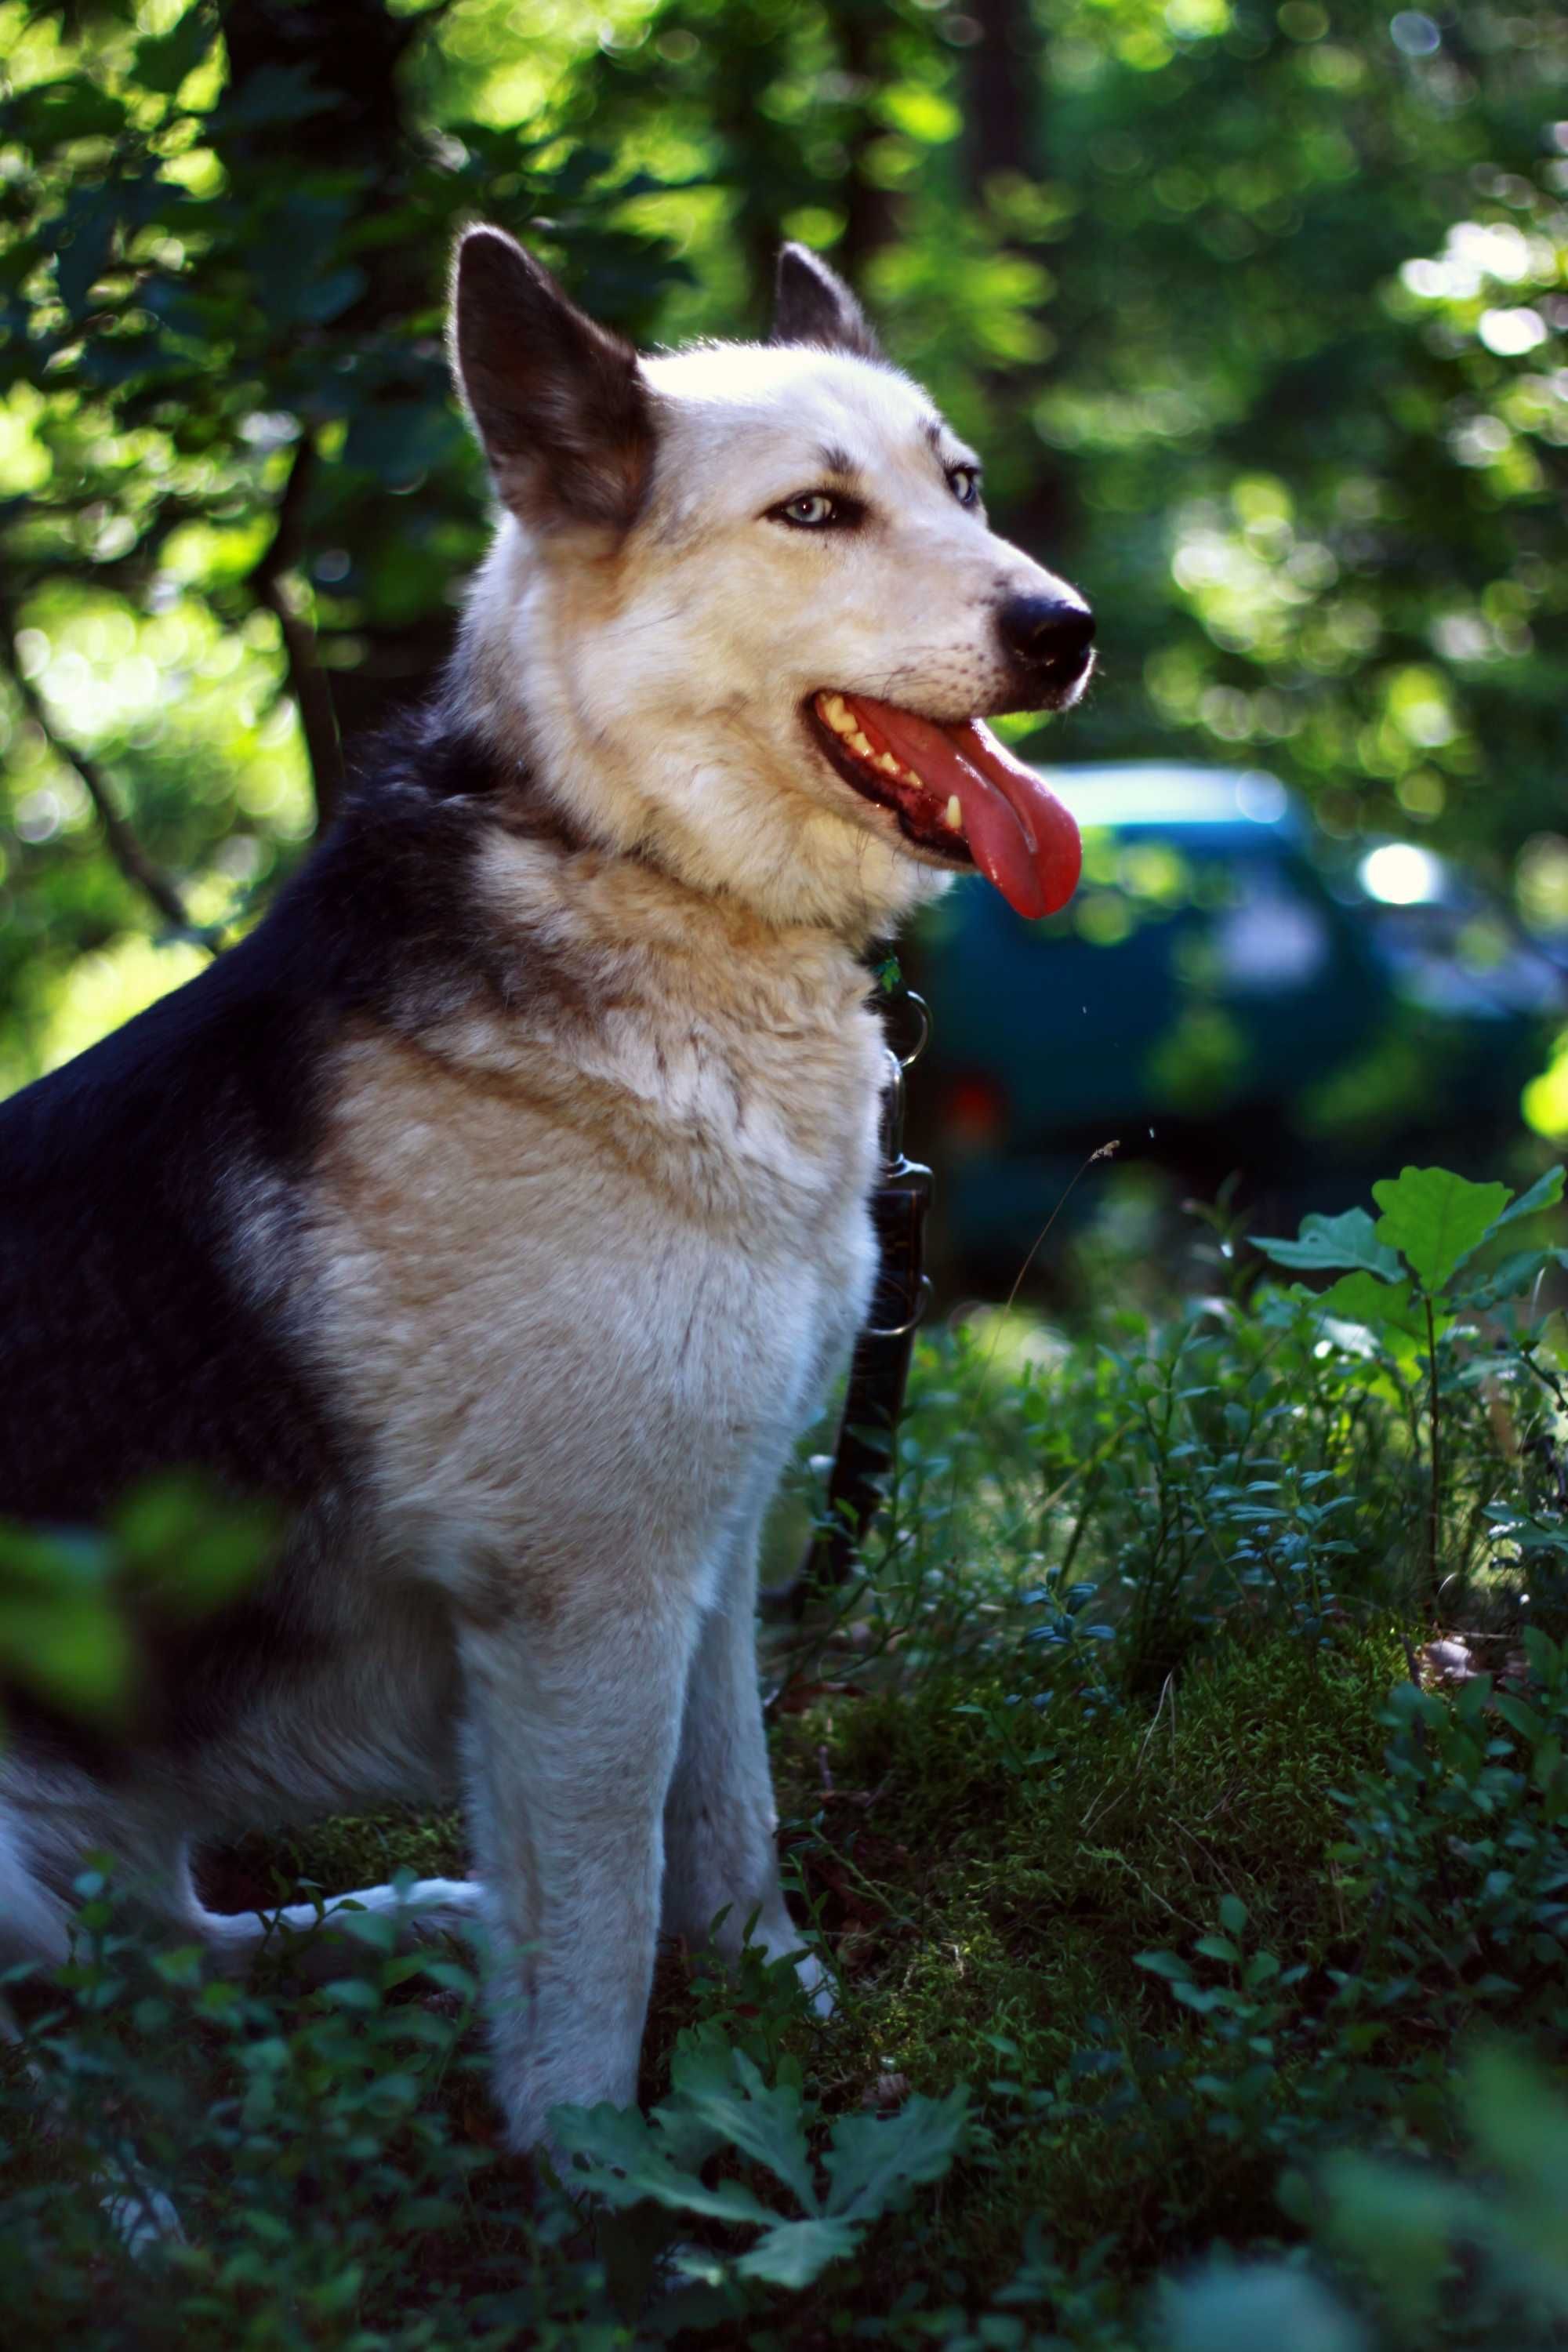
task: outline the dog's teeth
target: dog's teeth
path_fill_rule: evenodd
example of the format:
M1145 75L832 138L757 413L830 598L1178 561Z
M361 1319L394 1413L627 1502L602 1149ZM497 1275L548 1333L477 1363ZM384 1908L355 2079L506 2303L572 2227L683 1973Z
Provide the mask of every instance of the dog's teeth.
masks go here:
M821 698L820 708L824 718L836 730L847 733L853 730L854 721L842 697L835 693Z
M861 730L856 729L847 735L847 740L851 750L860 756L869 759L873 757L873 748L869 740Z
M923 780L913 771L906 766L900 765L899 772L900 781L919 790L925 790Z
M944 814L944 822L949 828L957 831L962 831L962 810L959 798L955 793L949 798Z
M887 751L877 755L874 763L880 772L896 778L900 777L905 773L900 764L893 755Z

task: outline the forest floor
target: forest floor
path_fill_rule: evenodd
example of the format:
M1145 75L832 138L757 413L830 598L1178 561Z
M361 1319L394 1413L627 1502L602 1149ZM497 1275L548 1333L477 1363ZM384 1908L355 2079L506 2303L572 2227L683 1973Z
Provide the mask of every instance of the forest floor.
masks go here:
M1438 1611L1420 1344L1323 1318L1305 1296L1240 1276L1216 1244L1216 1284L1066 1327L999 1314L922 1346L894 1497L862 1586L762 1643L786 1871L804 1937L830 1957L840 1995L830 2020L805 2016L787 1967L726 1977L684 1950L660 1958L637 2115L599 2110L566 2128L597 2200L572 2201L498 2149L469 1957L454 1947L400 1958L362 1921L348 1973L314 1987L297 1950L279 1948L248 1989L214 1982L193 1953L147 1952L93 1875L75 1966L22 2000L56 2119L47 2135L19 2066L0 2078L0 2337L12 2348L376 2347L882 2344L1305 2352L1565 2341L1568 2109L1556 2102L1567 2019L1568 1664L1553 1487L1518 1330L1443 1339ZM290 1845L254 1839L206 1864L209 1895L232 1906L464 1867L459 1823L446 1815L329 1822ZM167 2192L184 2231L132 2252L103 2205L107 2176L125 2196ZM788 1558L810 1513L804 1468L775 1545Z

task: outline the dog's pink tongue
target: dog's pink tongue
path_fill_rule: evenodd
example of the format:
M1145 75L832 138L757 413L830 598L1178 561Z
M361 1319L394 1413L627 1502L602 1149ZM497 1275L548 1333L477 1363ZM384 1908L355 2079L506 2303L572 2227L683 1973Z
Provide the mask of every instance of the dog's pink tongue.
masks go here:
M1032 919L1054 913L1069 901L1081 870L1081 840L1072 814L1035 772L1014 756L982 720L940 725L896 706L861 696L845 696L868 734L889 749L939 796L957 795L968 844L977 864L1019 915Z

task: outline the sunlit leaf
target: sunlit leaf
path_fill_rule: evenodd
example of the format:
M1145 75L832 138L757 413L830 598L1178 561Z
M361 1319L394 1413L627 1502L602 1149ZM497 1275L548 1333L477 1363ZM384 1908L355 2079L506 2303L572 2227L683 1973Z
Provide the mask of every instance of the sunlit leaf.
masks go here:
M1400 1252L1427 1292L1439 1292L1460 1264L1486 1236L1512 1197L1510 1188L1499 1182L1475 1183L1445 1169L1405 1167L1398 1178L1374 1183L1372 1193L1383 1213L1375 1229L1378 1241Z
M1342 1276L1312 1302L1318 1309L1342 1321L1361 1324L1374 1331L1395 1330L1415 1339L1426 1336L1425 1310L1413 1295L1411 1281L1385 1282L1363 1271Z

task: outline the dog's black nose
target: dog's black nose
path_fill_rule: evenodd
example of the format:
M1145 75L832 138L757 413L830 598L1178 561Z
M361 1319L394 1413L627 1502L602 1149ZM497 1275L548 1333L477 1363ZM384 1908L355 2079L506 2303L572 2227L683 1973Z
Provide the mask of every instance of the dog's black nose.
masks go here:
M1017 661L1064 683L1077 678L1087 666L1096 625L1090 610L1079 602L1060 597L1022 596L1008 600L998 611L998 626L1005 646Z

